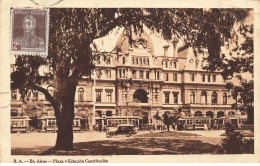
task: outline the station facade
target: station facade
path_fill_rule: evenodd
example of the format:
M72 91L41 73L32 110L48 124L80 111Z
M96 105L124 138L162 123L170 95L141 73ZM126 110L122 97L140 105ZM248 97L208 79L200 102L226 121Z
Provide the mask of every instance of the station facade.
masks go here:
M167 111L171 113L176 111L181 107L185 107L190 111L189 117L203 116L207 116L213 119L229 116L240 116L241 112L231 108L231 104L234 102L228 91L225 87L225 82L219 72L204 71L201 67L207 63L207 55L195 56L193 49L185 46L177 48L167 45L163 46L163 51L162 55L155 55L154 50L158 48L146 32L141 35L135 36L132 44L122 33L116 41L116 47L113 52L107 54L95 62L96 68L91 77L83 77L78 86L75 97L75 114L82 123L86 128L90 128L95 125L106 123L105 119L115 117L125 117L134 121L139 118L138 124L154 124L159 122L154 118L157 113L160 117ZM47 119L54 116L54 111L49 102L44 100L46 98L40 93L35 92L32 96L33 102L39 102L43 105L40 119ZM12 96L11 109L19 115L23 112L26 106L19 101L19 94L17 90L12 90ZM53 91L53 85L45 85L51 95Z

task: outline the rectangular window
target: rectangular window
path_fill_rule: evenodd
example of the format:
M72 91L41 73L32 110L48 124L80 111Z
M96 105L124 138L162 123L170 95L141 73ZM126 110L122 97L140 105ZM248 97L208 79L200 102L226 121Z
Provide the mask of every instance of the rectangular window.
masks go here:
M112 101L112 92L110 91L108 91L106 92L107 102L111 103Z
M168 73L165 73L165 81L169 81L168 77Z
M135 79L136 79L136 70L132 70L132 78Z
M211 78L209 74L208 76L208 81L209 83Z
M169 104L169 93L165 93L165 104Z
M190 97L190 103L195 103L195 93L193 92L191 92Z
M175 81L176 83L177 79L177 73L173 73L173 81Z
M138 66L138 58L136 58L136 63Z
M106 76L107 78L111 78L111 70L107 70L106 72Z
M146 78L149 79L149 71L146 71Z
M173 100L174 104L177 104L178 102L178 93L173 93Z
M143 71L139 71L139 78L142 79L143 79Z
M174 62L174 68L177 68L177 62Z
M147 65L149 65L149 58L147 58Z
M15 100L17 99L17 90L12 90L12 99Z
M123 64L125 64L125 57L122 58Z
M101 102L101 91L96 91L96 102Z
M205 74L202 74L202 82L205 82Z
M122 70L119 70L119 78L122 78Z
M135 64L135 61L133 56L132 59L132 64Z
M96 72L97 78L101 78L102 72L101 70L97 70Z
M125 70L122 70L122 78L125 78L125 74L126 74Z
M106 63L106 64L110 65L108 64L111 64L110 56L109 58L108 56Z
M156 71L155 72L155 79L159 80L160 78L160 72Z
M213 75L213 79L212 77L213 82L216 82L216 75Z
M191 74L191 81L194 82L195 80L195 74Z

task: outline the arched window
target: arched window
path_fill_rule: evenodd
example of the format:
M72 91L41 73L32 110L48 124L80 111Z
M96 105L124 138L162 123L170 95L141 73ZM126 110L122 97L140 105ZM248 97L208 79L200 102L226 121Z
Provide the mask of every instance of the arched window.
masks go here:
M106 111L106 116L112 116L112 111Z
M84 89L83 88L79 88L78 91L78 101L80 102L84 101Z
M148 101L148 96L147 98L148 93L144 90L142 89L138 89L140 90L136 90L133 95L133 99L138 101L142 103L147 103Z
M201 104L206 104L207 102L207 93L204 91L202 91L201 94Z
M139 58L140 64L142 67L142 58Z
M229 114L227 115L234 116L235 114L235 112L231 111L227 113Z
M195 103L195 94L196 93L192 92L190 94L190 103Z
M223 104L226 105L227 103L227 94L225 92L223 95Z
M102 111L96 111L96 115L94 116L98 117L102 117Z
M54 89L55 88L51 85L47 87L47 90L52 97L53 95Z
M147 59L143 58L143 64L146 65L146 60Z
M212 92L211 99L212 104L217 104L217 93L216 92Z
M208 116L212 118L213 120L213 112L211 111L207 111L206 114L206 116Z
M223 111L219 111L218 113L217 111L217 118L220 118L225 116Z
M196 111L194 116L203 116L202 112L200 111Z

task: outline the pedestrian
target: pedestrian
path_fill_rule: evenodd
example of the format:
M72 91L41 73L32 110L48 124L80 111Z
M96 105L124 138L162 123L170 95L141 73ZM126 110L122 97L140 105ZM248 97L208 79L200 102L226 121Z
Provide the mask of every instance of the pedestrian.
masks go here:
M204 123L204 130L207 130L208 128L206 123Z
M175 131L175 123L172 124L173 131Z
M184 130L188 131L187 130L187 126L185 122L183 125Z

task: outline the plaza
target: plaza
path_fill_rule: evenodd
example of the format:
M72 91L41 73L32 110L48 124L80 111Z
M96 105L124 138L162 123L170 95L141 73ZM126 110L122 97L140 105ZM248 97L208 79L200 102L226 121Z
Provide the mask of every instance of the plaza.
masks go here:
M154 132L147 131L143 131L131 137L122 136L118 136L111 138L107 138L105 132L94 132L74 133L74 150L70 152L66 152L66 154L77 155L93 155L132 154L186 154L201 154L218 153L217 150L221 141L222 136L221 135L225 132L222 130L214 130L212 131L189 131L185 132L173 131L169 132L153 131ZM11 135L12 155L35 155L50 154L49 149L55 145L56 137L56 133L45 133L33 132L31 133L16 133ZM62 155L64 152L61 152L57 155ZM112 147L118 149L116 150L111 149ZM172 149L167 151L167 147L168 148ZM168 143L168 147L164 145ZM193 147L188 147L192 144ZM120 148L125 149L120 151ZM184 148L188 148L187 150Z

